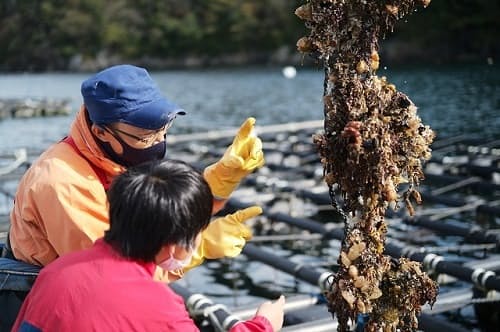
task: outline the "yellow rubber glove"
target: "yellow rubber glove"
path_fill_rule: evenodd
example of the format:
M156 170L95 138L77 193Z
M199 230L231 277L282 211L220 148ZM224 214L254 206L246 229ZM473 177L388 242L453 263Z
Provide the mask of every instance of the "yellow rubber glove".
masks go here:
M220 199L227 199L245 176L264 165L264 157L262 149L262 142L253 132L255 122L255 118L250 117L243 123L234 139L232 144L228 147L222 158L217 162L207 167L204 171L204 177L210 187L215 198Z
M258 206L252 206L244 209L239 210L234 213L213 220L209 225L202 233L202 241L200 245L194 253L190 265L183 270L186 271L202 263L206 257L208 259L213 259L225 257L234 257L240 254L247 240L251 239L252 235L251 229L243 223L247 220L262 214L262 208Z

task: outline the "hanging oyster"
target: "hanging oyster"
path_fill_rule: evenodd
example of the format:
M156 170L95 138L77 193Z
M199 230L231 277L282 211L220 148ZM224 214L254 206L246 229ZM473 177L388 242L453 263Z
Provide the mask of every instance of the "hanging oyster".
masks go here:
M349 331L349 321L356 321L357 314L370 314L365 331L410 331L417 328L417 317L424 303L434 303L438 289L436 283L420 270L420 264L403 258L395 260L383 254L387 229L384 217L386 210L391 204L396 207L403 200L409 212L413 215L412 198L420 204L420 196L416 188L423 177L422 162L429 159L434 133L428 126L423 125L417 114L417 108L408 96L400 92L384 77L378 77L375 72L379 67L378 40L392 30L396 21L412 11L418 5L427 6L430 0L349 0L312 0L295 11L310 30L309 36L301 38L297 44L299 51L311 54L323 63L325 72L324 87L324 133L314 136L324 170L325 180L330 189L332 204L337 207L335 192L339 191L343 199L341 212L349 218L357 217L349 222L346 218L345 235L339 259L340 269L333 279L331 289L326 293L330 311L339 318L339 331ZM407 188L404 194L398 194L398 186L404 182Z

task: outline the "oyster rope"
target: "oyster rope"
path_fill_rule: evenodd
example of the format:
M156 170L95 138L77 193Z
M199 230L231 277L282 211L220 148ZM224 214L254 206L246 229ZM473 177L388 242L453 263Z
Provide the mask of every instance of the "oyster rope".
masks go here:
M393 29L395 22L419 6L428 7L430 0L311 0L295 10L296 15L304 20L311 33L297 42L297 50L311 55L323 64L325 73L323 97L324 105L324 132L313 137L324 169L324 178L330 190L332 205L344 216L345 234L339 259L340 270L333 276L330 289L326 293L330 312L338 318L340 331L349 331L350 322L355 322L359 314L369 314L364 331L414 331L418 325L417 316L425 303L434 304L438 291L437 285L421 268L421 264L404 258L394 259L383 254L386 239L387 227L384 217L388 207L398 208L402 201L410 214L414 214L412 202L420 203L421 199L417 187L424 176L421 163L430 158L431 152L430 146L435 136L432 130L423 124L417 114L417 108L412 101L385 78L375 75L380 63L378 40ZM402 195L397 192L402 183L407 188ZM340 194L342 201L341 208L336 199L336 191Z

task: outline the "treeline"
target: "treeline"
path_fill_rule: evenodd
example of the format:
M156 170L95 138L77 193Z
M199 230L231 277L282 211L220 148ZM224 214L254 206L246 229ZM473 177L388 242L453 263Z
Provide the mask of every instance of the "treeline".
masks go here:
M131 62L157 68L181 66L193 66L302 61L295 49L296 40L308 33L303 23L293 14L295 9L307 0L82 0L1 0L0 5L0 71L85 70L90 70L118 62ZM428 8L408 18L408 24L399 24L394 35L387 40L387 56L402 60L423 57L440 61L472 60L498 57L499 45L497 33L500 29L500 0L434 0Z
M422 62L448 63L453 62L500 62L500 39L497 32L500 28L500 0L432 0L428 8L419 10L397 25L393 35L389 37L388 44L397 44L401 46L396 49L403 53L402 60L421 58ZM389 48L386 52L392 52Z

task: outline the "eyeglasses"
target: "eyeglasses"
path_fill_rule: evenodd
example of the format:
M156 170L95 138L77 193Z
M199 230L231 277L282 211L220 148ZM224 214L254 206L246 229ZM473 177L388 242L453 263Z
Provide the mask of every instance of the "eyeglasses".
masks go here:
M112 134L118 135L116 133L120 133L128 137L132 138L145 145L150 145L154 143L158 138L160 134L164 137L165 137L168 129L172 126L173 122L173 120L171 120L163 127L148 135L140 137L122 130L105 126L103 126L103 128Z

